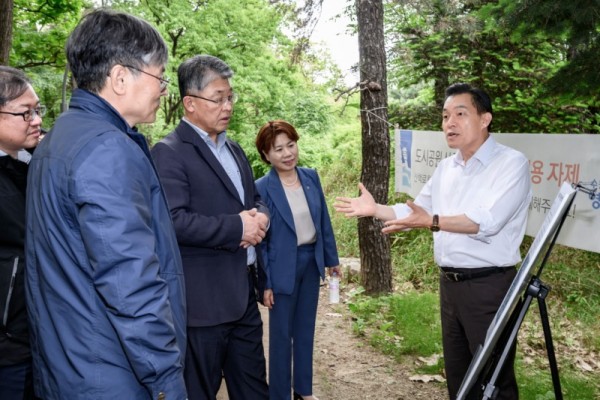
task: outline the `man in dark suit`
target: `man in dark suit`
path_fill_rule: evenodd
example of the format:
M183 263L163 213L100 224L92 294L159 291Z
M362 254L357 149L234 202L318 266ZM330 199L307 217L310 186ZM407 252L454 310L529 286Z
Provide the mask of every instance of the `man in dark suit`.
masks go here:
M235 97L229 81L233 73L229 66L216 57L202 55L183 61L178 70L179 89L184 109L184 117L174 131L154 146L152 152L168 201L183 260L188 306L188 348L185 365L185 375L189 399L215 399L224 375L229 398L248 400L268 398L264 352L262 344L262 323L256 300L254 284L260 254L254 249L265 237L270 215L255 187L251 168L241 147L226 137L226 131L232 112Z

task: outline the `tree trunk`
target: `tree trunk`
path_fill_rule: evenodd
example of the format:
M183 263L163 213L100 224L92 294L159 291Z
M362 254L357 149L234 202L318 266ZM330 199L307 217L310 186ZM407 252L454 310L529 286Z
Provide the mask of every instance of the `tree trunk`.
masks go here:
M356 0L356 6L358 33L361 96L360 100L362 135L362 165L361 180L374 197L376 202L386 205L388 197L390 162L390 136L387 118L387 89L386 58L383 25L383 0ZM361 282L367 294L391 293L392 287L390 244L389 237L381 234L382 223L372 218L361 218L358 223L359 243L361 258Z
M13 9L13 0L0 0L0 65L9 65L9 57L12 44L12 31Z

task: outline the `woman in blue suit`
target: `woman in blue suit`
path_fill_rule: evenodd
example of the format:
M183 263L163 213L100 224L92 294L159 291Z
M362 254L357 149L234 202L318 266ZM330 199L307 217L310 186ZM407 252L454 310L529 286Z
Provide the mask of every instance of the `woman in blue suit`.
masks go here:
M291 397L293 361L293 378L294 400L318 399L312 395L312 366L315 323L320 284L320 280L325 278L325 268L340 274L336 244L325 199L317 172L312 169L298 167L298 135L293 125L281 120L267 122L260 130L256 139L256 147L263 161L273 166L269 173L256 181L256 185L271 214L270 225L267 236L261 244L266 276L266 288L264 292L264 305L269 308L269 383L271 400L287 400Z

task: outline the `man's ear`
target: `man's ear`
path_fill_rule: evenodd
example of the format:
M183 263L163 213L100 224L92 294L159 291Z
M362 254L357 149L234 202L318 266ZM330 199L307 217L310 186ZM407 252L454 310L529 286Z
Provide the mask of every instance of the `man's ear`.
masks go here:
M486 112L482 114L482 126L483 128L487 128L490 126L492 119L493 118L491 113L487 112Z
M131 76L127 68L121 65L117 64L111 68L107 81L107 87L113 92L118 95L124 95L126 91L126 88L128 80Z
M195 110L195 105L192 97L188 96L184 96L182 100L182 103L185 110L186 111L190 113L194 112Z

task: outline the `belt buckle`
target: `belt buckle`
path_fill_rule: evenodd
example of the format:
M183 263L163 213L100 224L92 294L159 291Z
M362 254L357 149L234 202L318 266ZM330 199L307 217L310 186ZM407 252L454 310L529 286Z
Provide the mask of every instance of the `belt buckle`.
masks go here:
M458 272L444 271L445 275L448 279L452 281L459 282L462 275L462 273Z

